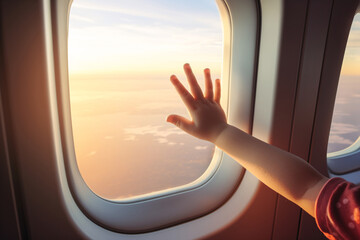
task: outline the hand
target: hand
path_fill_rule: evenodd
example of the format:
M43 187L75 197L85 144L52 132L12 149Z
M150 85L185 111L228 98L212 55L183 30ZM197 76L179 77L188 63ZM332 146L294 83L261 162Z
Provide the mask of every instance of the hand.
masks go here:
M171 75L170 79L190 113L192 120L190 120L178 115L169 115L166 121L172 123L186 132L198 138L210 141L214 143L219 135L227 126L227 122L225 114L220 105L220 80L216 78L215 85L215 93L214 93L209 69L204 69L205 81L205 97L193 73L189 64L185 64L184 69L190 88L192 94L184 87L175 75Z

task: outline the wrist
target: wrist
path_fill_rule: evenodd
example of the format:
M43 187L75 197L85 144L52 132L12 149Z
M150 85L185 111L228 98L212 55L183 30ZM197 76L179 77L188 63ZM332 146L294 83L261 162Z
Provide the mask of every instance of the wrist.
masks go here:
M216 145L217 140L218 140L224 131L232 125L230 125L226 122L222 124L217 127L215 133L214 133L212 138L210 139L210 143L211 142Z

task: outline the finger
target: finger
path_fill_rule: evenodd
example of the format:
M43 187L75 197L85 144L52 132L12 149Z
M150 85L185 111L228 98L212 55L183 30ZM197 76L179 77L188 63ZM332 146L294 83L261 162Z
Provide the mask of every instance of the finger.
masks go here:
M192 96L188 91L177 78L175 75L172 75L170 78L171 81L174 86L179 94L182 100L186 106L186 107L190 109L194 109L195 108L195 104L194 99Z
M184 65L184 70L187 77L187 79L189 83L190 89L192 94L195 99L199 99L203 98L203 94L201 89L195 77L189 64L188 63Z
M215 84L215 90L214 101L219 104L220 104L221 90L220 79L216 79Z
M211 70L207 68L204 70L205 80L205 98L211 100L213 100L213 88L211 78L210 71Z
M193 122L181 116L177 115L169 115L166 121L171 123L175 125L184 131L190 134L192 134L193 130Z

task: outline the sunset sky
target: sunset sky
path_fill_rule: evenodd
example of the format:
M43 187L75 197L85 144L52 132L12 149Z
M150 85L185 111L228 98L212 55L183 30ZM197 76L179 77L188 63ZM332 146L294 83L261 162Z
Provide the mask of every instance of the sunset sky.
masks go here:
M328 152L332 152L344 149L352 144L360 135L360 56L360 16L358 13L354 19L350 32L343 61L341 73L334 110L332 123L329 140Z
M69 39L69 59L71 108L76 158L81 173L85 181L94 192L103 197L111 199L120 199L179 186L192 182L203 174L211 161L214 148L212 144L198 140L184 133L165 121L167 114L175 113L187 116L187 111L169 80L170 74L175 74L181 79L186 81L182 69L183 63L190 63L202 84L203 80L203 69L209 67L214 78L219 78L221 73L222 53L222 28L219 14L214 0L188 0L174 1L162 0L150 1L142 0L132 1L110 0L104 1L74 0L70 14Z
M348 40L346 51L343 63L342 70L342 75L360 75L360 14L357 14L354 19Z
M197 179L206 170L211 160L214 147L211 143L198 140L184 133L165 121L167 114L175 113L187 116L187 111L169 81L169 75L176 74L181 80L185 81L182 67L185 62L190 63L202 86L204 68L210 67L214 79L221 77L222 49L222 26L215 0L183 0L179 1L159 0L138 0L134 1L116 0L74 0L70 11L69 40L69 61L71 108L76 157L80 171L85 181L93 191L104 198L121 199L174 187L189 183ZM331 152L345 148L354 142L360 134L360 76L360 18L358 14L354 20L348 43L341 74L328 151Z

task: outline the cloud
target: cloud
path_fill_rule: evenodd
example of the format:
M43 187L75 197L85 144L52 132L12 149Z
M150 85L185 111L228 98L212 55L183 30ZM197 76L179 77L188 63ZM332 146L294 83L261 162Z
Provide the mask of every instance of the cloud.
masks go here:
M72 9L96 11L103 15L110 13L115 13L119 16L120 15L127 16L134 19L137 18L148 18L148 20L159 20L168 23L194 26L195 25L207 25L212 27L221 28L221 22L219 12L216 10L209 11L209 6L202 6L202 9L196 8L194 3L194 8L186 9L186 4L177 7L172 4L163 4L154 2L146 1L141 2L137 1L136 5L130 1L104 1L100 3L101 4L88 1L77 1L72 4ZM140 8L137 6L143 6Z
M353 142L350 140L345 138L338 135L330 135L329 138L329 144L336 144L351 145Z
M90 18L82 16L76 15L77 14L72 14L71 17L73 20L81 21L83 22L94 23L94 20Z
M108 4L99 4L86 2L86 4L77 2L72 3L72 8L84 9L91 10L106 12L110 12L122 14L131 16L140 17L145 17L154 19L169 20L168 18L163 16L164 15L157 14L159 13L154 14L150 11L142 11L143 8L127 8L123 7L121 8L113 5L111 6Z
M69 29L69 68L70 72L85 72L91 71L108 72L114 71L120 72L124 69L131 70L135 73L139 73L139 69L149 72L158 69L161 65L164 72L168 72L171 66L179 66L185 61L191 61L191 63L201 62L203 64L221 66L222 56L222 36L221 31L209 28L200 28L190 29L186 27L140 25L134 24L122 24L114 26L94 26L81 29Z
M209 147L207 146L196 146L195 149L198 150L205 150Z
M349 103L349 99L345 98L340 98L340 97L336 99L336 103L334 104L348 104Z
M135 135L130 135L126 136L127 137L123 139L126 141L135 141L136 137Z
M168 140L165 138L158 138L156 139L158 143L163 144L164 143L168 143Z
M159 125L145 125L147 126L137 127L133 127L125 128L123 129L125 134L136 135L141 135L150 134L154 136L154 137L158 137L165 138L173 134L180 135L184 135L185 133L179 129L177 128L165 128L164 130L164 127Z
M179 66L188 61L194 65L199 63L220 71L222 59L222 37L221 20L214 4L205 5L200 3L184 2L179 3L140 1L135 5L143 7L135 7L131 1L105 1L97 2L89 0L85 1L74 1L70 14L69 37L68 41L69 73L82 73L129 72L136 74L140 72L162 71L164 73L170 73Z
M173 146L178 144L174 142L170 142L167 138L157 138L156 141L161 144L166 144L170 146Z
M90 157L96 155L97 152L96 151L92 151L86 155L88 156L86 157Z
M331 128L331 133L330 137L332 137L332 135L339 135L351 133L359 131L359 129L355 126L351 124L343 123L339 123L333 122Z
M81 92L77 91L77 92L72 91L71 93L71 97L70 98L71 102L75 102L77 103L82 102L86 102L94 100L100 100L107 99L113 97L110 95L112 95L111 93L103 92L94 92L96 91L89 92L91 91L85 92Z
M69 35L69 47L75 44L78 47L84 48L85 47L94 52L102 51L108 49L113 51L107 52L113 54L118 52L123 54L129 52L133 54L140 53L145 49L148 53L151 49L153 53L163 49L173 48L175 46L182 47L181 49L200 45L202 50L211 47L217 47L221 49L222 45L222 36L221 31L207 27L188 28L183 26L173 26L169 25L165 26L153 26L150 24L143 25L133 24L117 24L113 26L93 26L74 30L70 28ZM137 48L128 49L124 47L131 47L133 46Z
M146 103L143 104L138 107L137 110L141 112L145 111L149 111L153 112L155 110L162 110L162 111L167 108L174 109L180 108L179 107L179 101L177 98L176 101L171 101L169 102L167 97L167 102L161 101ZM172 88L172 95L174 95L173 93L174 91ZM164 95L163 93L162 95Z
M334 113L334 117L345 116L350 116L350 114L349 113L345 113L339 110L335 110Z

